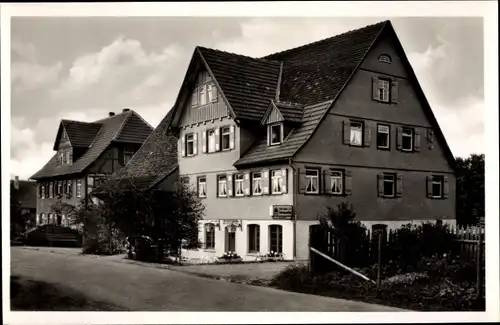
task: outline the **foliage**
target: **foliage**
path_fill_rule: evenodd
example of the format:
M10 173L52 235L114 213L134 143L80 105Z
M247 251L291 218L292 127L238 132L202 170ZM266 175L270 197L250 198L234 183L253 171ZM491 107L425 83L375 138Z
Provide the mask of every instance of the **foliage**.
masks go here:
M269 285L285 290L300 291L310 280L310 276L307 265L291 264L273 277Z
M24 232L30 224L30 214L22 210L19 194L19 190L15 188L14 184L11 181L10 188L10 226L11 238L14 238Z
M151 260L152 248L156 254L155 260L159 261L164 258L164 252L174 255L180 255L181 244L187 248L201 247L198 238L198 222L202 218L204 207L195 192L191 189L179 183L175 184L172 191L150 190L143 190L132 186L124 188L121 183L117 182L108 186L106 196L101 198L100 205L106 220L122 232L132 238L137 238L141 236L148 236L154 244L139 241L136 245L140 245L135 258Z
M480 217L485 217L485 189L484 184L485 180L485 168L484 164L485 156L484 154L472 154L466 158L456 157L456 164L457 210L457 223L461 225L473 225L478 223Z
M230 261L231 260L236 260L241 259L241 255L240 257L236 252L229 251L231 252L224 252L223 255L218 259Z
M283 253L275 252L276 251L272 251L268 252L265 256L266 257L279 258L283 258Z

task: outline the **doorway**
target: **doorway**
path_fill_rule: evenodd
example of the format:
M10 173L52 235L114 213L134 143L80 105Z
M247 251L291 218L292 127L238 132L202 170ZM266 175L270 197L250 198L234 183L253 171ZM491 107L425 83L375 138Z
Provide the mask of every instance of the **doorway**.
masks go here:
M235 235L236 233L235 228L237 228L233 226L229 226L225 228L225 252L235 252L236 250L235 245L236 247Z

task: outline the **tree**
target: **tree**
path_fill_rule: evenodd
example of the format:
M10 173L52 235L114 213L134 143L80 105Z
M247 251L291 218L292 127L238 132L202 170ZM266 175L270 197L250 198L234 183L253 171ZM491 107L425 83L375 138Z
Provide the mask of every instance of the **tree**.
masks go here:
M485 200L484 177L484 164L485 154L472 154L467 158L456 157L456 172L457 182L456 180L457 194L456 198L457 200L457 223L461 225L468 225L477 224L480 218L485 216Z
M19 190L15 188L14 184L11 181L10 188L10 223L11 239L18 235L22 233L26 228L28 224L29 220L29 213L25 213L22 208L19 196Z

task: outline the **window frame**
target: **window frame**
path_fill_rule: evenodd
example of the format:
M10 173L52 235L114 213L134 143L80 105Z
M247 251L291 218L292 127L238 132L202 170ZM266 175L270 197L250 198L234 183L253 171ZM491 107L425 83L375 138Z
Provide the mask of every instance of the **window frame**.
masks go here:
M391 94L392 80L387 78L383 78L379 77L377 83L377 101L384 103L391 103ZM387 83L387 100L384 100L384 94L383 90L386 89L382 86Z
M78 197L78 198L82 197L82 179L81 181L80 179L76 181L76 197Z
M432 184L431 191L432 189L432 198L435 199L440 199L444 198L444 177L442 176L437 176L433 175L431 180ZM439 184L440 188L440 194L437 196L434 195L434 186L436 183ZM438 181L438 182L436 181L437 179Z
M187 157L191 157L194 156L194 148L195 144L194 137L194 133L188 133L186 134L185 135L185 143L186 149L185 147L186 155ZM188 150L189 146L189 143L192 143L192 150L191 155ZM191 137L191 139L190 140L187 138Z
M131 160L135 153L134 154L134 150L128 148L124 148L123 157L124 161L124 165L126 165ZM131 156L130 157L127 161L126 158L127 156Z
M274 123L269 125L269 140L268 142L270 146L274 146L279 145L283 143L283 136L284 138L283 131L283 123ZM279 132L279 138L278 142L273 142L273 129L276 129L274 128L278 128Z
M205 248L203 249L210 250L215 250L215 224L210 222L205 224L204 225L205 244ZM210 245L208 245L209 243L208 239L207 241L208 236L207 235L209 232L211 235ZM207 231L209 230L207 228L213 229L211 231Z
M414 150L414 145L415 131L413 128L407 127L402 127L401 130L401 151L408 152L413 152ZM410 144L411 148L409 149L405 149L404 146L404 138L406 137L410 137ZM411 133L411 135L410 136L406 135L405 136L405 131L410 131Z
M206 176L199 176L197 179L197 196L200 198L206 198L207 196L207 181ZM203 183L204 185L205 194L202 196L200 193L201 186L199 186ZM202 182L202 180L203 180L205 181Z
M270 185L271 189L270 193L273 195L277 195L282 194L283 183L284 181L281 169L274 169L269 171L270 179ZM272 182L277 179L279 190L280 191L276 192L274 190L274 183ZM279 176L273 175L275 173L279 173Z
M245 195L244 180L244 174L240 173L242 174L234 174L234 184L235 188L234 189L234 193L236 197L241 197ZM241 194L238 194L238 184L241 183L241 190L242 190ZM241 177L241 179L237 179L240 177Z
M320 180L320 170L317 168L307 168L306 166L305 170L305 174L304 176L306 180L306 183L305 194L319 194ZM313 179L315 178L317 179L316 186L316 190L314 191L308 191L309 179ZM314 175L307 175L308 172L310 172L312 171L316 173L315 177ZM311 185L313 185L313 180L311 180Z
M386 124L377 124L377 136L376 140L377 144L377 149L384 150L390 150L391 129L390 125ZM380 146L379 141L379 134L386 134L387 136L387 146ZM380 132L380 127L386 127L387 129L387 133L383 132Z
M390 64L392 63L392 59L390 55L386 54L381 54L378 59L378 61L385 63ZM385 59L386 58L388 59Z
M206 138L207 144L206 142L207 149L206 147L207 153L212 153L216 152L216 144L217 142L215 129L210 129L206 130ZM214 134L213 135L213 149L211 152L210 147L210 133Z
M330 173L329 177L330 183L330 193L334 195L344 195L345 191L345 174L344 170L334 169L330 169ZM333 189L333 180L335 179L340 179L340 192L334 192ZM332 174L334 173L340 173L340 177L338 176L333 176Z
M278 224L271 224L268 229L269 235L269 251L277 252L282 254L283 252L283 226ZM273 230L274 226L276 230L276 250L273 250Z
M204 85L200 85L198 89L198 106L203 106L208 104L207 99L206 84L202 84Z
M220 141L221 141L220 145L221 151L227 151L231 150L231 144L230 146L231 138L231 127L229 126L222 126L220 129ZM227 148L224 148L224 136L227 136ZM227 132L225 131L227 128Z
M262 182L263 178L262 172L252 172L251 175L251 192L252 196L259 196L263 195L263 186L264 186ZM256 193L255 190L255 181L258 180L260 181L260 192ZM257 178L254 176L257 174L261 175Z
M260 252L260 225L256 224L249 224L247 227L248 247L248 253L251 254L255 254ZM254 229L254 233L252 233L251 229Z
M49 185L49 198L53 198L54 196L54 185L53 183L55 182L50 182Z
M392 173L383 173L382 178L383 176L383 197L388 198L395 198L396 196L397 189L396 188L397 179L397 175ZM392 177L392 195L390 195L386 194L385 189L385 187L386 181L390 181L385 177Z
M228 197L228 179L227 175L223 174L219 175L217 175L217 197L224 198ZM225 186L226 193L225 194L221 194L221 183L223 183ZM225 178L225 180L223 182L221 179L221 178Z
M364 143L364 124L362 121L352 120L350 121L349 122L349 145L355 147L363 147ZM361 140L359 144L356 144L352 142L353 136L352 138L353 132L353 124L359 124L360 126Z

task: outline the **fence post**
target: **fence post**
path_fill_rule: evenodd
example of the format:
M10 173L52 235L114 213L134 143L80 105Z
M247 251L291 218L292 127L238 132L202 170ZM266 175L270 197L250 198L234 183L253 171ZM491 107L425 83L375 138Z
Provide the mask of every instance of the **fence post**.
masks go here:
M481 265L482 261L482 255L481 257L482 251L482 229L479 228L479 237L477 243L478 247L477 248L477 299L481 298L482 294L482 281L481 277L482 269Z
M381 264L382 258L381 260L382 250L382 233L381 230L378 234L378 258L377 277L377 288L381 287L380 286L381 280Z

